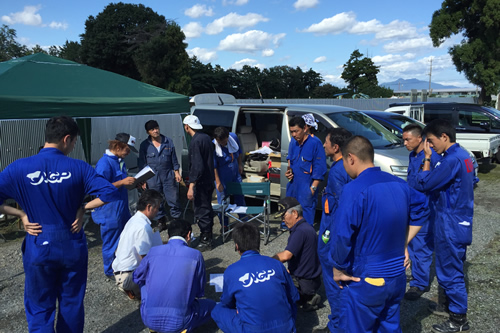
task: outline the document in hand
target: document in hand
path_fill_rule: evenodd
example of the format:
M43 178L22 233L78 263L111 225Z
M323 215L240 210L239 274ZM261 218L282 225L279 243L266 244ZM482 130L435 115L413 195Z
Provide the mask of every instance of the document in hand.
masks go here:
M138 183L142 183L153 177L155 173L149 166L145 166L144 168L137 173L134 177L137 180L131 185L125 185L126 189L131 189L135 188Z

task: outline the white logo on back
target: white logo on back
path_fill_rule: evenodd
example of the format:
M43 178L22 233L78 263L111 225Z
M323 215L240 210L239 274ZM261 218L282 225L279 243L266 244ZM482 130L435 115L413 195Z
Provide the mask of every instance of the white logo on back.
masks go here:
M63 173L55 172L49 172L48 176L44 171L43 173L40 171L36 171L25 176L31 180L30 184L33 185L39 185L43 182L48 183L61 183L63 180L71 178L71 173L69 172L61 172Z
M243 287L250 287L253 283L257 283L264 282L270 280L271 276L275 276L275 271L273 270L267 270L269 271L264 271L256 273L257 274L251 273L247 273L243 275L243 276L239 278L239 281L243 283Z

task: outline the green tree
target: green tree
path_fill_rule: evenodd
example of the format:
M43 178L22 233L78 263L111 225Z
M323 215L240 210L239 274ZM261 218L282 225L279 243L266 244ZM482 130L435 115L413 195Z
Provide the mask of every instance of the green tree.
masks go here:
M312 92L311 97L314 98L333 98L335 94L346 92L348 92L348 90L344 88L339 88L329 83L327 83L322 85L315 88Z
M66 40L65 44L61 47L60 46L60 50L59 57L60 57L67 60L74 61L79 63L83 63L80 56L80 52L81 46L78 42Z
M341 77L343 79L347 82L349 89L354 93L361 93L368 94L366 91L369 87L378 86L377 74L379 73L379 67L375 65L371 59L363 56L364 55L358 51L360 50L354 50L344 67Z
M440 9L434 12L430 26L430 36L435 47L439 46L447 39L454 35L463 35L461 43L450 47L448 51L457 70L464 73L469 82L481 87L480 103L490 103L492 94L497 94L500 88L500 1L496 0L444 0Z
M53 45L54 46L50 46L48 52L49 55L57 57L60 57L61 49L61 47Z
M187 46L184 42L185 36L178 25L155 12L151 8L141 5L120 3L115 4L111 3L100 13L96 17L90 16L85 23L85 33L81 35L81 46L80 55L83 63L156 85L163 88L183 93L189 93L190 88L189 69L189 58L185 50Z
M30 54L42 53L47 54L49 53L41 47L41 46L37 44L30 50Z
M17 35L15 29L11 29L5 24L0 27L0 62L6 61L15 58L21 57L27 55L28 51L27 47L17 42L15 39Z

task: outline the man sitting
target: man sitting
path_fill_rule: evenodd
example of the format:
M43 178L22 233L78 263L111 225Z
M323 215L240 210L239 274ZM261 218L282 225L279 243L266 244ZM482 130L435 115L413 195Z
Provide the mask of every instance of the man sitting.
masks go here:
M163 197L157 190L145 190L138 201L136 214L130 218L120 236L116 252L116 257L112 264L116 282L118 288L127 294L130 299L140 299L140 288L132 281L132 274L142 260L153 246L157 246L163 244L159 231L154 232L151 226L151 220L155 218L160 208Z
M302 214L302 208L298 201L292 197L286 197L278 202L278 212L274 217L282 217L283 220L290 232L287 246L284 251L277 253L272 257L282 262L288 262L288 270L292 276L295 285L298 289L300 296L300 304L305 311L310 311L317 310L321 299L317 292L321 284L321 267L317 251L317 237L316 232L311 224L307 223Z
M235 245L235 249L241 256L241 260L229 266L224 273L224 285L220 303L212 310L212 317L223 332L295 332L296 308L295 302L299 299L299 294L290 276L282 264L271 258L260 255L259 251L260 245L260 233L256 226L250 223L236 225L232 234Z
M185 220L176 219L171 222L168 228L169 240L166 245L153 248L135 271L133 275L134 282L141 287L142 294L141 313L143 323L151 329L160 332L180 332L185 330L189 332L206 322L210 317L211 312L215 305L214 300L198 299L204 296L204 292L206 279L204 259L200 251L189 247L192 235L191 225Z

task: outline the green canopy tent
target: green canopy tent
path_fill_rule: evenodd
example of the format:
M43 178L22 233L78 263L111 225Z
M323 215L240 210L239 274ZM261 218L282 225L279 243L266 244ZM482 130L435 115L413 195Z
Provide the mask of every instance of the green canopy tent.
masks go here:
M189 113L189 101L187 96L175 93L113 73L44 54L40 53L0 63L0 120L15 119L32 119L49 118L56 115L66 115L79 118L79 124L82 130L82 142L87 160L90 153L90 117L99 117L177 113Z

